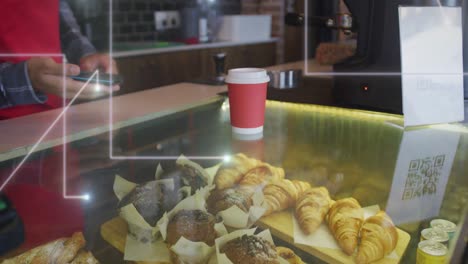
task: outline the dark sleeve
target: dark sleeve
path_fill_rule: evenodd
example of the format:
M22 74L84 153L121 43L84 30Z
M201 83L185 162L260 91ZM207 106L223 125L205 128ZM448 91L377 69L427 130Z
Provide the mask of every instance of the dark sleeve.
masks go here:
M80 59L84 56L91 54L96 53L96 49L94 47L86 37L81 34L80 28L68 3L64 0L60 0L60 32L61 44L63 52L66 56L69 62L76 64L78 64Z
M15 64L9 63L0 63L0 109L18 105L35 104L43 103L48 99L45 95L39 92L33 90L27 71L27 61Z

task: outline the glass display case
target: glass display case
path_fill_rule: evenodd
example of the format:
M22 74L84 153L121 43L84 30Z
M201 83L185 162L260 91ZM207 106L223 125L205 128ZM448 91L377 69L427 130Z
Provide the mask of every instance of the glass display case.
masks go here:
M416 263L416 258L442 258L439 253L449 259L459 259L465 250L468 183L465 173L468 168L468 127L464 124L449 124L403 129L402 116L349 109L268 101L263 135L245 136L232 134L229 119L229 103L222 97L217 101L159 118L134 124L100 135L87 137L68 143L65 152L62 146L40 148L23 163L24 156L3 160L0 165L2 183L9 181L3 188L0 205L1 243L1 258L6 259L23 253L34 259L47 252L64 261L68 255L83 254L83 259L91 258L88 251L101 263L163 263L177 260L189 263L209 263L238 249L227 250L222 238L234 234L242 241L241 232L254 232L269 241L269 235L261 231L268 230L282 260L264 263L308 263L355 263L357 250L374 250L379 263ZM450 239L443 240L448 250L431 255L419 253L418 244L422 238L421 231L437 224L438 218L456 224L449 232ZM233 198L238 205L212 211L213 203L228 200L226 192L215 199L211 195L223 188L249 189ZM70 248L71 238L52 243L47 250L27 251L75 233L74 238L83 245ZM340 247L353 233L359 246L351 246L349 257ZM211 221L223 225L210 240L205 224ZM339 205L352 196L359 205L352 210L341 210ZM183 229L194 240L207 242L189 243L172 235ZM180 214L182 210L200 210L214 219ZM171 230L175 215L188 221ZM243 188L241 181L247 177L258 185ZM389 218L374 216L380 210L385 211ZM259 250L268 257L270 253L264 244ZM298 183L304 187L291 190L290 183ZM314 221L318 222L312 230L307 229ZM76 233L83 232L85 243ZM333 235L341 238L339 246ZM311 189L317 191L306 198Z

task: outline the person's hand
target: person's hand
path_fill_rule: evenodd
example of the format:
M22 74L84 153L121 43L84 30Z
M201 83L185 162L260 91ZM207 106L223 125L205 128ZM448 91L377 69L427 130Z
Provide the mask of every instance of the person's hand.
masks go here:
M46 57L37 57L27 60L27 67L29 78L34 89L47 94L52 94L60 96L63 96L63 89L64 85L63 80L63 76L74 76L80 74L80 67L76 65L70 64L65 65L57 63L50 58ZM94 99L108 94L112 88L93 85L89 85L89 87L84 88L82 92L79 94L78 98L83 99ZM66 97L69 99L75 97L79 91L83 88L84 82L75 81L70 78L66 78L65 80L66 90Z
M108 54L104 54L96 53L97 54L92 54L81 58L80 61L80 67L82 71L93 72L98 69L106 73L118 74L118 69L116 63Z
M82 71L87 72L93 72L97 70L101 72L112 74L118 74L118 68L115 61L107 54L96 53L89 55L85 56L80 59L80 67ZM112 86L112 90L116 91L120 90L120 85L117 84Z

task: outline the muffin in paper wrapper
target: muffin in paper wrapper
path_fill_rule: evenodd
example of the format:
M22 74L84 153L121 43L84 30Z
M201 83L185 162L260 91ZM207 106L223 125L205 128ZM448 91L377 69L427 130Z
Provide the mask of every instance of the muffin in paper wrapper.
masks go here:
M153 226L148 223L137 210L133 203L130 203L120 208L120 216L128 223L129 233L133 235L135 239L143 243L157 241L159 231L157 225ZM139 185L135 183L126 180L118 175L116 175L113 188L115 194L120 201ZM177 165L192 167L201 174L208 186L212 185L213 179L207 171L198 164L187 159L185 156L181 155L176 161ZM173 179L160 179L164 172L160 164L158 164L155 173L155 179L154 183L164 185L166 189L174 190L175 184ZM177 192L183 197L189 196L192 190L190 186L183 186Z
M200 166L199 164L192 161L188 159L183 155L182 155L176 160L176 164L179 165L188 166L193 168L200 172L205 179L207 183L207 186L211 186L213 183L214 175L212 176L210 172L210 170L213 170L213 168L206 168L206 169ZM217 167L215 166L214 166L215 168ZM158 180L158 175L157 178Z
M120 212L119 215L127 222L128 226L129 233L133 235L136 240L141 241L150 242L154 242L155 238L153 238L153 227L145 221L143 217L139 213L133 203L132 203L120 208ZM114 179L114 192L119 200L120 201L126 196L135 188L138 186L137 184L126 180L118 175Z
M135 239L143 243L149 243L157 241L157 230L153 229L156 227L151 226L141 215L136 208L132 202L120 208L119 214L127 223L129 232L133 237ZM114 183L114 192L119 200L120 201L132 191L138 184L128 181L118 175L116 175ZM165 180L159 180L154 182L167 186L169 188L174 185L172 179L167 179ZM188 190L183 190L179 190L185 192Z
M227 209L222 211L218 212L218 216L222 218L225 226L231 229L243 229L250 228L257 221L263 216L266 210L263 205L264 199L263 192L260 190L256 190L252 196L252 205L249 209L248 214L238 207L239 206L234 205ZM208 173L212 183L215 176L222 163L204 170Z
M181 237L170 249L174 252L181 263L190 264L206 263L215 250L215 246L210 247L205 242L194 242ZM166 240L167 234L167 229L170 219L178 212L182 210L200 210L206 212L206 199L210 191L215 186L207 186L201 189L200 189L193 195L181 201L174 209L169 212L165 213L157 225L157 227L163 239ZM221 223L216 223L214 227L218 236L222 236L228 233L222 221Z
M266 210L262 205L264 199L262 191L255 191L252 196L252 205L249 209L249 212L247 213L242 210L236 205L234 205L227 209L219 212L218 214L223 220L225 226L234 229L245 229L250 227L262 217Z
M124 254L124 259L128 261L149 261L169 263L170 261L170 254L165 243L163 241L154 227L147 223L132 203L120 208L120 216L128 223L128 233L126 239ZM120 201L134 189L138 184L126 180L120 176L116 175L114 183L114 192L119 200ZM174 183L169 180L162 180L160 184L165 184L169 186Z
M132 203L130 203L120 208L120 216L127 222L129 233L126 240L124 259L132 261L143 261L170 262L170 253L160 234L158 225L152 226L147 222ZM138 184L128 181L116 174L113 188L115 194L120 201L139 185ZM199 165L181 156L176 162L176 164L190 166L201 172L207 183L211 184L212 180L207 172ZM155 183L159 183L163 185L168 189L174 189L175 185L173 179L159 179L164 172L159 163L155 172ZM191 190L190 186L186 186L179 189L179 193L184 193L185 197L190 195Z
M254 235L256 228L250 229L243 229L237 230L216 239L215 242L215 246L216 254L211 257L208 263L211 264L234 264L227 258L226 254L220 252L222 247L228 242L234 239L242 237L244 235ZM269 229L267 229L254 236L260 237L274 245L274 243ZM278 256L278 260L280 264L288 264L288 262L282 258Z

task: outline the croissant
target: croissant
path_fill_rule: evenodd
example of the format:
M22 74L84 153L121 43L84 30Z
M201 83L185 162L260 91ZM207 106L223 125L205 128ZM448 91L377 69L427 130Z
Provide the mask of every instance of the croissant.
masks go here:
M230 162L224 164L218 171L215 176L214 180L215 186L216 184L217 189L224 189L232 187L240 181L244 175L246 173L250 170L261 165L262 163L261 161L251 158L249 158L243 154L240 153L235 155L231 158Z
M288 262L286 263L293 264L304 264L304 263L301 258L294 253L291 249L284 247L277 246L276 249L278 256L282 258Z
M306 190L298 199L296 203L295 215L303 232L307 234L311 234L317 229L324 219L329 209L330 204L331 200L327 189L323 187L316 188L311 188Z
M263 191L264 197L264 201L266 210L264 215L268 215L274 212L278 212L293 206L296 201L297 197L297 190L295 186L292 181L285 179L266 185Z
M352 198L345 198L335 202L330 208L328 215L328 226L340 246L347 255L352 255L357 247L360 228L364 219L362 208L356 199Z
M85 241L82 232L78 232L73 234L71 238L61 238L44 245L37 247L11 259L5 260L4 264L5 263L68 263L74 259L77 254L85 245Z
M257 186L263 188L264 185L270 182L275 182L284 179L285 174L283 169L275 167L265 163L248 171L240 180L239 185L244 186Z
M398 239L398 233L391 219L384 211L380 211L375 215L366 219L361 228L361 241L356 258L356 262L359 264L363 264L373 262L383 258L395 249Z
M298 195L298 197L296 199L304 193L307 189L311 188L311 186L308 182L296 180L292 180L292 182L296 188Z

